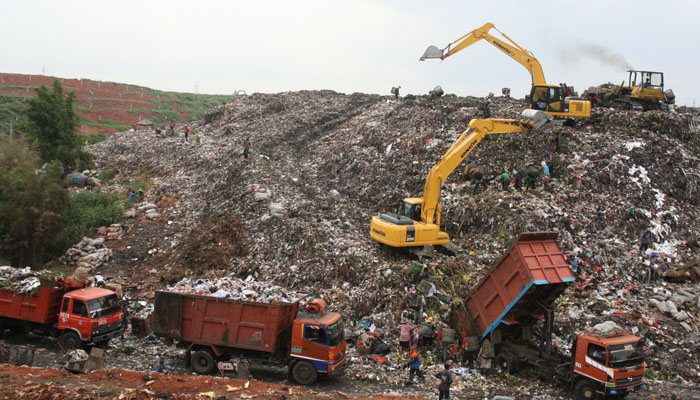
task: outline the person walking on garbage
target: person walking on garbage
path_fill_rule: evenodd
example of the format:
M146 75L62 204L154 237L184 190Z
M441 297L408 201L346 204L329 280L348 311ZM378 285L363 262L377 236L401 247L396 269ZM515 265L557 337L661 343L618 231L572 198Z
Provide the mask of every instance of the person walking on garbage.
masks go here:
M122 305L122 311L123 315L122 322L122 327L123 329L121 337L123 341L125 339L128 327L128 305L125 301Z
M466 165L466 166L463 173L462 182L468 182L470 179L472 171L475 171L475 169L470 163Z
M513 171L514 181L515 181L514 184L515 189L519 191L522 189L522 175L517 169Z
M411 340L411 335L412 331L416 328L415 326L410 324L405 318L401 323L399 327L400 333L399 337L399 341L400 347L406 350L410 350Z
M452 360L448 360L444 365L444 370L439 372L434 376L440 380L438 388L439 392L439 400L445 399L449 399L450 393L449 394L450 386L453 381L453 375L449 370L452 364Z
M143 203L144 199L144 191L141 189L139 189L138 194L139 198L139 202L142 203Z
M426 323L421 324L419 328L419 345L424 347L431 346L434 340L434 328L432 324L432 317L429 317Z
M481 171L477 170L470 176L472 176L472 180L474 184L474 193L478 193L481 189L485 189L486 187L486 183L487 183L485 175L481 172Z
M502 187L502 189L507 191L508 190L511 179L510 175L507 172L503 172L500 176Z
M422 380L424 380L424 375L420 369L421 363L416 348L413 348L411 352L410 359L408 363L403 368L409 367L409 378L406 384L407 386L411 384L415 374Z
M190 132L190 129L188 125L186 125L184 130L184 134L185 142L188 142L188 136Z
M462 361L461 365L466 368L467 362L470 369L474 369L474 361L477 355L478 350L470 348L467 333L464 331L461 332L462 338L461 350L462 352Z
M250 140L250 136L246 136L246 137L243 144L244 149L243 152L244 159L248 159L248 156L250 152L251 141Z
M531 189L535 189L538 177L539 177L539 172L534 166L530 166L528 169L527 174L527 179L528 177L527 183L529 188Z
M97 287L106 288L105 280L104 279L100 272L97 272L95 276L95 286Z
M640 255L643 255L650 246L652 244L653 238L652 234L648 228L641 236L640 241Z
M482 343L478 356L480 363L481 373L484 375L489 375L493 366L493 360L495 356L495 350L489 339L485 339Z

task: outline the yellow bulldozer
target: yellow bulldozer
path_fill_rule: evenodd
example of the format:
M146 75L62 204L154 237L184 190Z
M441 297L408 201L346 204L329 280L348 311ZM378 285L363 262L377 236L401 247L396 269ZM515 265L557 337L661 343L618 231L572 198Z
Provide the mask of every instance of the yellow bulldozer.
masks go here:
M612 105L617 108L626 109L654 110L668 108L668 104L675 104L675 95L671 89L664 90L664 74L660 72L632 70L627 70L629 75L627 82L623 81L618 88Z

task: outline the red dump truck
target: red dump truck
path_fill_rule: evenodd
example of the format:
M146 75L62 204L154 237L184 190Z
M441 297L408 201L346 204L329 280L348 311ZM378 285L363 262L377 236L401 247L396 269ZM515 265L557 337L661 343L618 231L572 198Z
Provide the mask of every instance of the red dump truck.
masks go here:
M158 336L178 340L186 349L185 364L197 373L209 374L222 362L232 359L243 359L252 364L269 367L288 367L289 379L308 386L316 381L319 374L330 375L341 375L347 366L346 347L342 319L339 313L323 311L317 314L298 313L299 303L277 302L272 303L247 301L163 291L156 291L152 328Z
M123 332L122 313L116 293L106 289L95 287L82 288L75 290L69 287L39 286L37 294L22 294L6 289L0 289L0 332L6 327L16 331L34 331L45 334L58 336L60 346L65 350L71 350L89 343L104 343Z
M572 339L571 356L565 356L552 346L553 318L552 304L574 279L573 275L561 250L555 240L558 234L554 232L522 233L508 250L464 300L466 311L456 324L471 336L477 337L480 344L487 338L494 347L496 366L510 373L515 373L523 366L529 366L545 376L555 378L569 387L578 399L594 399L604 396L624 397L629 393L643 388L642 379L645 367L642 341L628 331L612 332L604 334L591 332L581 333Z

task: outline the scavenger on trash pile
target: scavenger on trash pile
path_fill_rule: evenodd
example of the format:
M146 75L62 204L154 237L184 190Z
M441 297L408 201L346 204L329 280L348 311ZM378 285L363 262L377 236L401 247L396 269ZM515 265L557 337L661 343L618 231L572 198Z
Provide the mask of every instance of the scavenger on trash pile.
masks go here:
M453 381L453 374L449 371L453 362L450 360L444 363L444 370L434 375L440 380L438 388L439 392L439 400L446 399L450 399L450 387Z

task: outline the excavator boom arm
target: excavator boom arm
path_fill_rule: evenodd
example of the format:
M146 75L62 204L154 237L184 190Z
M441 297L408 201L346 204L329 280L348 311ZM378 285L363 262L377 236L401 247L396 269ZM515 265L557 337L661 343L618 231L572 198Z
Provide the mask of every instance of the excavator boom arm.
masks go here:
M545 85L546 82L541 64L530 52L519 45L505 34L499 31L508 42L502 40L489 34L490 29L498 29L491 23L486 23L485 25L466 34L449 44L445 48L441 50L434 46L429 47L421 58L421 61L431 58L437 58L444 59L481 40L485 40L519 63L529 71L533 85Z
M430 170L425 182L423 197L423 205L421 211L421 220L430 223L434 220L438 205L442 185L447 178L456 168L471 152L486 135L521 132L526 132L548 121L552 117L542 112L527 109L523 114L523 118L519 120L509 119L473 119L468 127L443 156L441 160Z

